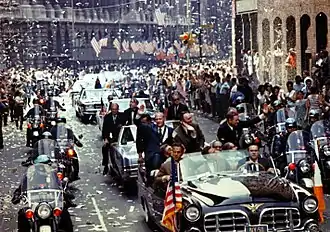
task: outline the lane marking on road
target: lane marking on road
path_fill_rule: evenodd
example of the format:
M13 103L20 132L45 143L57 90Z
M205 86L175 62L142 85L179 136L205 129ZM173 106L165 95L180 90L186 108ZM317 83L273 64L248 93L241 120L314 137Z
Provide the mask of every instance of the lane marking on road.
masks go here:
M105 224L103 217L103 216L100 211L96 202L96 201L94 197L91 198L95 209L97 215L101 226L102 227L102 231L107 232L108 232L108 231Z

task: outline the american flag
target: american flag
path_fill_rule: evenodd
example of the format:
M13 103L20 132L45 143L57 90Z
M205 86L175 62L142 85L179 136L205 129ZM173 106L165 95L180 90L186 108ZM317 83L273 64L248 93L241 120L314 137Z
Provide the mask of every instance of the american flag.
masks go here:
M162 219L161 224L169 230L173 232L177 231L176 226L176 213L180 212L183 208L182 203L182 194L180 186L178 179L178 167L176 163L172 157L171 162L171 179L168 184L165 199L164 206L164 210Z
M101 48L98 42L94 36L91 41L91 44L95 52L97 57L98 57L101 51Z
M98 41L100 42L98 42L100 46L100 48L105 47L107 47L108 43L108 38L102 38L102 39Z

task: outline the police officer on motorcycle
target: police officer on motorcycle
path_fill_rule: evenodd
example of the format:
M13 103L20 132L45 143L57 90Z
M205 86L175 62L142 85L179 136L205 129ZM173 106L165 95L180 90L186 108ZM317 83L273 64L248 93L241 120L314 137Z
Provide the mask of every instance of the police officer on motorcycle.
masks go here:
M304 129L304 131L308 132L309 134L311 129L311 128L314 122L319 121L321 117L319 111L315 109L311 109L309 113L309 117L308 120L309 120L307 125Z
M44 109L47 110L51 110L49 109L53 106L52 105L57 109L59 109L63 111L66 111L58 101L53 99L54 96L53 91L48 91L48 99L46 101L44 105Z
M52 134L49 132L47 131L42 134L42 138L36 143L33 146L33 151L32 149L29 153L28 151L29 156L27 160L22 162L22 166L29 166L33 160L35 160L39 155L39 149L43 149L44 148L40 148L39 145L43 145L45 144L49 146L49 147L53 147L55 152L55 159L60 154L60 150L58 146L56 141L52 138Z
M34 107L29 110L23 118L25 121L28 118L33 118L37 115L34 114L37 112L39 112L39 116L44 116L45 114L45 112L38 99L34 99L33 102Z
M38 99L34 99L33 102L34 107L29 110L23 118L24 122L27 118L36 118L34 117L39 116L40 117L45 115L45 112L43 108L39 105L39 101ZM26 146L29 147L32 140L32 131L31 129L27 129L26 133L27 143L26 141Z
M285 134L279 133L281 134L276 134L273 139L271 149L271 153L277 164L277 168L279 168L282 174L283 172L284 174L284 168L286 167L287 163L286 157L284 153L285 153L287 142L287 140L289 136L292 132L297 130L297 124L295 119L293 118L288 118L285 122L286 132Z
M51 129L50 133L51 133L53 138L55 139L58 138L58 128L61 127L65 127L66 123L66 118L62 117L57 119L57 124ZM83 145L74 134L72 130L68 128L66 128L67 132L67 140L70 141L79 147L82 147ZM79 176L79 163L78 159L74 159L73 165L74 171L74 180L76 180L80 179Z

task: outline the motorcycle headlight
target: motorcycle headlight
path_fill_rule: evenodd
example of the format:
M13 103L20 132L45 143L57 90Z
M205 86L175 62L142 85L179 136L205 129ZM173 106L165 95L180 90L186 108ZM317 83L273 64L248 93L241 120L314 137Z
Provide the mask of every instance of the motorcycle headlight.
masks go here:
M302 204L304 210L306 211L304 212L311 213L315 213L318 209L318 205L317 200L312 197L310 197L306 198L303 202L303 206Z
M244 141L245 141L246 144L251 144L252 142L252 138L250 136L246 136Z
M330 151L324 151L324 155L326 156L330 156Z
M49 217L50 217L51 213L52 212L50 207L49 205L45 203L46 204L40 204L38 208L37 213L38 217L42 218L40 219L45 219Z
M201 214L199 209L195 206L188 206L190 207L186 208L185 213L184 215L187 220L191 222L195 222L196 221L200 218L200 214Z
M51 125L54 126L56 125L56 122L55 121L51 121Z
M305 160L301 160L299 164L299 169L300 167L301 172L306 173L310 171L311 169L311 165Z

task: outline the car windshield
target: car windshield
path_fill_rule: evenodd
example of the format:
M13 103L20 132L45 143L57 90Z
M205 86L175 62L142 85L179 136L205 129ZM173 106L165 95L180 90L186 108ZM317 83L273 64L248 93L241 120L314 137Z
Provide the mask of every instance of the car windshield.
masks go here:
M237 172L239 165L240 161L244 160L248 155L246 150L229 150L227 151L223 151L216 153L206 154L208 155L202 155L200 152L196 153L184 154L183 158L180 162L180 168L182 176L183 181L191 180L212 174L223 174L223 175L232 173Z
M151 110L155 109L154 108L150 100L148 99L144 100L142 100L144 101L140 103L144 105L146 109Z
M137 130L136 126L127 126L123 128L123 131L122 136L120 141L122 145L125 145L129 143L134 143L136 140L136 134Z
M82 95L82 99L85 100L100 100L104 94L105 94L103 89L92 89L90 90L85 90Z

